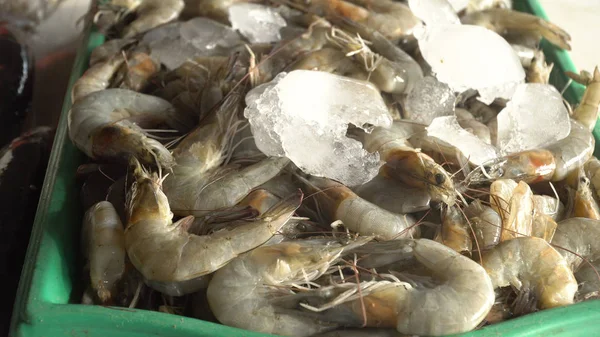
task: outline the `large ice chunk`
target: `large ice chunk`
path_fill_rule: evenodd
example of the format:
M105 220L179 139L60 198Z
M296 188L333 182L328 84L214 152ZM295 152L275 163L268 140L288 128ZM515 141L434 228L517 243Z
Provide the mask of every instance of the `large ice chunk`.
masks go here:
M454 111L456 98L453 91L447 84L440 82L432 76L426 76L417 83L411 92L407 95L406 108L411 120L418 121L429 125L433 119L437 117L444 116L453 115Z
M286 21L275 8L268 6L258 4L246 3L238 3L229 6L229 19L233 29L237 30L243 35L252 43L269 43L281 40L280 29L286 26Z
M570 132L571 127L569 114L562 100L562 96L554 86L540 83L526 83L518 86L514 95L507 105L497 116L498 129L497 134L497 144L502 153L505 154L542 147L566 137Z
M370 131L373 126L390 127L392 121L385 104L378 90L370 83L319 71L296 70L288 73L282 72L272 81L251 90L246 97L245 115L249 120L257 147L265 154L271 156L286 156L306 173L336 180L349 186L355 186L365 183L376 176L381 165L378 153L369 153L363 149L361 143L346 136L348 124Z
M181 39L191 44L197 49L201 51L212 51L219 47L224 48L230 48L243 43L238 33L236 32L230 27L210 19L202 17L198 17L187 21L181 25L180 29Z
M426 25L431 26L449 24L460 24L460 20L457 15L455 10L450 2L446 0L409 0L408 3L413 14L423 21Z
M462 92L468 89L475 89L479 91L481 101L488 104L496 98L510 99L517 85L525 82L525 73L517 54L506 40L496 33L483 27L471 25L442 25L416 31L414 36L418 39L420 49L424 58L431 67L437 79L447 84L456 92Z
M439 117L434 119L427 129L427 135L441 140L455 147L474 165L479 165L498 156L496 148L494 146L487 144L471 133L463 129L459 124L455 116L447 116L445 117Z

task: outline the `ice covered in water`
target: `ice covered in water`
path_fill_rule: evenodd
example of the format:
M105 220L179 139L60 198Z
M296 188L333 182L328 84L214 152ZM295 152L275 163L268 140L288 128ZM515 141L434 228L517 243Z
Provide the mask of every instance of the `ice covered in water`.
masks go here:
M238 30L243 35L252 43L267 43L276 42L281 40L280 29L286 26L286 21L275 8L268 6L258 4L246 3L239 3L229 6L229 20L234 30Z
M364 150L360 142L346 137L348 125L351 124L369 131L373 126L390 127L392 121L385 104L378 90L370 83L319 71L297 70L288 73L282 72L272 81L255 88L247 94L245 115L249 120L257 147L265 154L271 156L286 156L306 173L336 180L349 186L354 186L365 183L376 176L381 165L378 153L371 154Z
M437 117L444 116L453 115L454 111L456 98L451 88L447 85L430 76L426 76L417 83L407 97L406 106L410 119L421 122L429 125L433 119Z
M413 14L423 21L427 26L434 26L448 24L461 24L455 10L449 1L445 0L409 0L408 3Z
M455 116L436 117L427 128L427 135L441 140L455 147L472 163L476 165L480 165L488 160L496 158L498 155L495 147L484 142L473 134L463 129L459 124Z
M570 133L570 116L562 100L562 96L554 86L540 83L526 83L518 86L513 96L506 106L497 116L498 129L497 134L497 144L502 153L506 154L540 147L554 142L564 138Z
M475 89L479 91L481 101L488 104L496 98L510 99L517 85L525 82L525 73L518 57L514 50L506 40L496 33L483 27L471 25L445 25L423 30L414 34L419 41L419 46L424 58L431 67L437 79L447 84L456 92L462 92L468 89Z

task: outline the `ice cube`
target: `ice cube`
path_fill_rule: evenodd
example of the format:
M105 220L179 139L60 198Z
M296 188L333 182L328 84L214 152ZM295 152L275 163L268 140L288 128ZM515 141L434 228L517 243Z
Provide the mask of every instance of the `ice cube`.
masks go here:
M512 98L504 109L497 116L498 129L497 134L497 145L503 154L513 153L525 150L538 148L552 143L564 138L570 133L571 124L569 114L563 103L561 95L555 87L551 85L538 83L526 83L518 86Z
M271 156L286 156L306 173L336 180L349 186L361 185L376 176L381 165L378 153L368 153L358 141L346 137L348 124L370 131L373 126L390 127L392 121L385 104L378 90L370 83L319 71L297 70L288 73L282 72L272 81L251 90L246 97L246 108L244 114L250 123L257 147L265 154Z
M280 29L286 26L286 21L278 12L275 8L268 6L258 4L246 3L238 3L229 6L229 20L234 30L237 30L252 43L269 43L281 40Z
M460 21L453 7L449 1L445 0L408 0L409 6L414 15L423 21L427 26L434 26L448 24L460 24Z
M427 129L427 135L441 140L457 148L465 157L469 159L469 162L475 165L479 165L498 156L496 148L494 146L487 144L471 133L463 129L459 124L455 116L447 116L443 117L438 117L434 119Z
M437 117L444 116L453 115L454 111L456 98L453 91L447 84L440 82L432 76L426 76L418 82L413 89L408 95L406 103L406 109L411 119L417 121L427 124L430 124L433 119Z
M219 47L227 49L243 43L243 42L238 33L230 27L210 19L202 17L198 17L187 21L180 26L180 34L183 41L190 43L197 49L201 51L210 51Z
M478 90L482 102L489 104L496 98L510 99L517 85L525 82L525 74L519 58L512 47L498 34L483 27L471 25L441 25L430 28L426 27L423 32L415 35L418 40L420 49L424 58L431 67L433 72L438 80L447 84L456 92L462 92L471 89Z

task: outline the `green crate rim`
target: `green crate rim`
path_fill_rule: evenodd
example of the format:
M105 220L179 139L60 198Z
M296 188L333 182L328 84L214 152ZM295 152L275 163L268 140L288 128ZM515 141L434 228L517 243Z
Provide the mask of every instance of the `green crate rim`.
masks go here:
M104 37L89 26L84 29L82 43L78 49L62 110L42 191L22 272L12 317L10 336L31 336L43 334L54 335L77 335L90 333L108 337L112 331L125 330L129 333L134 334L169 336L242 336L255 337L267 335L185 317L149 311L123 308L52 303L41 298L39 291L39 272L35 269L43 267L37 262L41 253L45 253L50 243L45 231L49 211L55 191L64 187L55 178L63 161L63 149L70 141L67 135L67 115L71 105L70 91L75 81L87 68L90 53L95 47L103 42ZM582 333L588 335L591 331L600 330L600 303L597 299L559 308L546 310L455 336L471 337L506 336L540 336ZM561 77L562 83L566 83L565 71L577 72L568 52L554 48L543 40L542 45L549 61L555 60L554 75ZM537 0L515 0L515 8L532 13L547 20L545 11ZM571 103L578 103L584 91L584 86L574 83L565 90L564 97ZM597 124L593 132L595 139L600 139L600 125ZM595 157L600 153L597 143Z

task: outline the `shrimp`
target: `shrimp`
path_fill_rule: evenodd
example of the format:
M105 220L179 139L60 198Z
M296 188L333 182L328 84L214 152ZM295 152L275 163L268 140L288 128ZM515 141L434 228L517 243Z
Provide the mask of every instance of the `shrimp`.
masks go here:
M140 34L148 31L154 28L172 21L176 19L182 11L184 7L184 0L145 0L143 1L139 1L139 5L134 8L129 8L136 12L136 19L125 27L122 34L123 39L132 38Z
M336 27L332 27L331 36L332 43L353 58L357 63L362 64L364 68L369 74L369 81L376 85L383 92L395 94L405 94L410 92L416 83L420 81L423 77L423 73L421 68L416 61L401 49L393 44L378 32L352 22L343 21L341 22L334 20L335 23L344 27L346 31ZM368 39L370 48L363 39ZM356 37L349 34L350 31L355 33Z
M313 194L318 209L329 223L337 220L341 221L346 228L361 235L372 235L381 240L389 240L398 237L411 237L418 234L418 229L409 229L416 221L409 215L389 212L359 197L347 187L341 184L328 179L315 177L304 178L297 175L297 178L304 187L308 193Z
M229 14L228 10L234 3L245 2L248 0L184 0L185 6L181 14L181 18L188 18L201 16L202 17L207 17L225 24L229 24Z
M380 33L387 39L398 40L411 35L413 30L420 22L407 5L389 0L380 0L376 1L366 0L311 0L307 2L303 0L292 0L300 6L306 6L305 10L312 14L315 14L326 18L332 20L337 17L340 17L354 21Z
M583 70L579 75L567 71L566 75L572 79L586 86L586 88L578 106L577 106L573 112L573 118L575 119L585 126L591 131L595 127L600 109L600 70L596 65L593 75Z
M127 196L128 212L128 222L125 231L125 244L129 258L151 286L166 292L170 295L177 296L194 292L206 285L203 276L213 272L222 267L237 256L266 242L290 219L302 202L302 195L298 193L282 201L258 218L228 230L202 236L187 233L191 218L186 217L172 224L172 215L167 198L161 187L163 179L155 174L147 172L133 159L135 180Z
M600 161L596 157L592 157L584 164L584 171L586 175L590 182L596 197L600 197Z
M308 316L299 310L291 311L280 311L276 303L277 294L283 286L312 281L321 275L340 258L344 252L369 241L370 236L351 241L346 245L327 239L304 240L289 242L284 242L276 245L259 247L235 259L214 274L206 292L210 308L218 320L223 324L258 332L290 336L308 336L337 328L338 326Z
M148 86L150 78L159 72L160 68L160 64L146 53L142 52L134 52L128 59L120 71L123 80L115 86L125 89L129 89L134 91L141 92Z
M502 217L502 228L501 241L505 241L520 236L530 236L532 231L533 211L533 194L529 185L521 181L518 184L513 181L503 179L494 181L490 187L490 204L495 211Z
M505 287L510 285L522 292L532 290L536 297L538 308L545 309L573 304L574 296L577 290L577 283L566 259L545 240L534 237L518 237L501 243L483 254L482 265L488 273L492 281L494 288Z
M439 336L467 332L477 327L491 309L495 298L492 283L484 268L472 260L437 242L427 239L405 240L372 243L354 250L378 253L400 248L409 254L433 274L434 283L431 287L418 285L412 286L400 281L366 281L359 284L344 283L309 291L312 295L302 294L302 300L321 303L319 305L302 305L313 311L316 317L348 327L359 327L396 328L398 332L411 335ZM353 289L352 296L348 296L348 289Z
M116 55L104 62L98 63L86 70L82 76L77 79L72 88L71 93L71 101L74 103L78 101L91 93L103 90L109 87L111 83L111 80L115 75L125 60L121 55Z
M101 201L89 208L86 212L84 218L82 232L82 238L84 254L89 261L91 285L103 305L114 303L117 292L117 285L125 273L125 255L126 257L124 230L122 223L115 209L111 203L105 201Z
M348 58L346 56L343 52L337 49L329 47L328 47L310 52L292 64L289 68L290 71L301 69L307 70L322 71L353 78L364 81L368 80L368 75L366 71L359 68L358 65Z
M357 186L352 189L358 196L390 212L404 214L417 212L426 210L430 208L431 197L427 190L415 188L408 188L402 184L392 179L387 178L383 175L379 175L370 181L362 185Z
M586 264L580 267L575 274L576 279L580 285L578 292L577 297L580 301L586 300L592 298L598 299L600 296L600 279L598 276L598 270L600 270L600 261L596 261L590 265Z
M481 250L487 250L497 245L500 241L502 230L502 219L498 213L491 207L482 204L480 200L474 200L469 206L464 209L465 214L470 223L474 233L474 238L479 244Z
M600 232L600 220L581 218L569 218L559 222L554 236L551 243L558 248L561 253L566 260L568 265L573 271L577 271L584 259L592 262L597 261L600 256L600 240L597 239Z
M461 17L462 24L476 25L485 27L501 35L530 36L539 43L542 37L554 45L566 50L571 50L570 42L572 37L565 30L550 22L534 15L509 9L487 9L480 11L472 12Z
M442 166L438 164L429 156L413 148L407 140L410 135L410 129L405 128L403 123L394 122L390 128L375 127L370 133L362 132L358 130L349 130L350 134L359 140L368 152L378 152L382 160L386 163L382 170L385 175L393 178L412 188L427 190L433 201L440 201L450 206L455 203L456 195L452 179Z
M442 218L442 224L440 232L436 236L434 240L460 253L465 252L471 252L472 246L471 234L464 216L457 208L455 205L444 210Z
M588 178L584 175L583 171L583 167L580 167L581 173L579 180L578 186L574 194L574 201L572 215L571 217L580 217L593 219L600 220L600 208L597 202L594 197L590 186L590 182Z
M174 161L170 152L158 141L148 137L147 133L136 122L145 125L157 125L165 123L177 130L184 130L190 121L184 121L177 115L171 104L157 97L147 95L124 89L115 88L94 92L75 102L68 113L68 124L70 140L91 159L121 160L133 155L145 164L156 164L168 168L174 165Z
M467 179L468 183L481 183L497 179L512 179L519 180L529 183L534 183L544 181L561 181L584 165L593 155L595 140L591 132L583 125L572 119L571 124L571 130L568 136L554 143L539 149L528 150L493 159L485 163L471 172ZM480 171L485 170L485 174Z
M547 64L545 60L545 54L540 50L535 50L533 59L526 72L526 81L529 83L539 83L548 84L549 82L550 75L554 65L553 63Z

